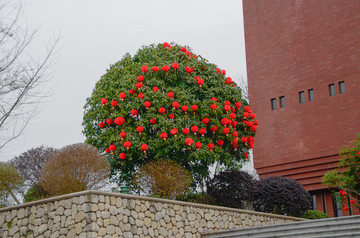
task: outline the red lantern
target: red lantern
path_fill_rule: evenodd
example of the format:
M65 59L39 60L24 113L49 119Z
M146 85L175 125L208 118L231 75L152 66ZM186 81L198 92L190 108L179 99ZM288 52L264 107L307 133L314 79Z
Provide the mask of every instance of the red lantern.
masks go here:
M138 96L138 98L143 99L144 97L144 93L139 93Z
M221 73L221 69L217 68L215 71L215 72L220 73Z
M122 101L126 98L126 94L124 93L120 93L119 96Z
M231 122L231 125L235 128L237 124L237 120L236 122L235 120Z
M173 109L175 109L179 108L180 104L176 101L172 103Z
M217 99L214 97L213 96L210 100L217 102Z
M343 195L345 197L347 194L344 190L342 193L342 197Z
M188 128L184 128L182 131L182 132L184 135L188 135L190 131Z
M228 105L226 105L225 104L224 109L227 113L231 110L231 107Z
M197 126L193 126L192 125L191 130L196 136L196 132L197 132L199 128Z
M150 105L151 107L151 102L147 101L143 103L145 104L143 105L147 108L145 109L149 109Z
M103 122L101 122L98 124L101 129L102 131L102 129L105 125L105 123Z
M153 126L156 122L155 119L151 118L150 121L150 122Z
M228 78L226 78L225 82L228 86L229 85L232 83L232 80L229 76Z
M162 68L162 69L164 72L168 72L170 68L168 65L164 65Z
M203 137L206 132L206 129L205 128L201 128L200 130L199 128L199 132L198 130L199 134L201 134Z
M212 104L210 107L210 109L215 110L216 113L217 105L216 104Z
M212 125L210 129L213 131L214 135L217 129L218 129L217 126L213 125L213 127Z
M145 73L148 71L148 67L146 65L142 65L144 66L141 66L141 71Z
M348 207L346 206L344 206L343 209L344 211L348 211Z
M121 131L123 132L120 132L120 136L122 140L127 136L127 133L125 131Z
M177 128L174 128L169 132L176 137L177 131L178 131Z
M251 119L255 119L255 117L256 115L252 113L251 112L250 117Z
M230 101L226 101L225 100L224 105L231 105L231 102Z
M236 114L234 113L232 113L229 115L232 120L234 120L236 118Z
M225 133L227 137L228 136L229 130L230 129L226 127L222 129L224 130L222 131L224 135Z
M111 119L107 119L106 122L108 125L112 125L113 124L113 120Z
M257 127L258 123L258 120L255 120L254 122L254 126L255 124ZM359 153L360 155L360 152Z
M191 146L193 144L193 140L190 138L186 138L185 140L185 144L189 146Z
M195 146L197 149L198 150L201 148L202 144L203 143L197 142L196 141Z
M202 121L205 125L208 124L209 120L209 119L205 117L205 118L202 119Z
M159 92L159 88L155 86L154 88L153 86L153 91L157 92L158 90Z
M238 110L241 106L241 102L236 102L235 105L235 106Z
M122 160L126 159L126 154L124 153L120 153L119 156L120 159Z
M185 47L182 47L180 50L180 51L185 53L187 50Z
M226 74L226 70L222 70L222 74L225 75Z
M186 67L185 70L188 74L188 75L194 71L194 69L190 67Z
M116 146L112 144L112 145L109 146L109 150L111 151L112 155L113 153L116 149Z
M182 108L182 109L185 113L186 114L187 114L187 110L188 108L185 104Z
M164 107L162 107L158 109L158 111L160 114L164 114L165 112L166 111Z
M160 69L156 66L154 66L151 68L154 73L155 73Z
M147 149L148 149L148 145L146 144L142 144L140 148L141 148L141 151L142 149L145 154Z
M110 153L110 150L108 146L105 150L106 153Z
M245 106L244 108L244 112L249 112L250 110L249 106Z
M122 117L118 117L114 120L115 124L116 124L121 126L124 122L125 124L125 119Z
M210 143L207 145L210 150L211 152L214 147L215 147L214 143Z
M127 150L128 149L131 147L131 142L130 141L126 141L125 143L124 141L124 146Z
M220 147L221 149L222 147L222 146L224 143L224 141L222 140L218 140L217 143Z
M350 201L351 204L354 204L355 202L354 198L353 200L352 198Z
M142 126L138 126L136 129L139 134L141 135L142 131L143 133L144 128Z
M243 153L246 159L248 158L248 153L245 152Z
M251 131L255 132L257 130L257 126L254 125L250 127Z
M143 75L139 75L137 78L138 81L141 82L144 80L144 76Z
M232 147L234 148L235 152L239 146L238 143L232 143Z
M130 89L129 92L129 93L133 95L133 93L134 95L136 91L134 89Z
M108 102L106 98L102 98L101 101L102 104L104 105Z
M244 118L246 118L250 115L249 114L248 112L244 112L243 115Z
M172 119L176 118L175 117L175 115L173 114L169 114L169 118Z
M179 64L175 62L175 63L172 64L172 68L175 70L177 70L179 68Z
M200 78L196 80L198 85L199 85L201 88L204 83L204 80Z
M171 49L171 45L167 42L164 42L163 44L163 48L167 48Z
M167 92L167 97L172 98L174 97L174 93L173 92L169 92L168 94Z
M235 130L232 134L233 137L237 138L238 136L238 132L236 131Z
M227 126L229 119L228 118L224 118L221 120L221 124L225 126Z
M192 105L191 108L194 112L195 115L195 112L198 108L198 106L196 105Z
M133 111L132 109L130 113L135 117L137 116L138 112L136 109L133 109Z
M160 138L166 140L167 136L167 133L166 132L162 132L160 135Z
M252 121L248 121L250 122L247 122L247 126L250 127L252 127L254 123Z
M141 82L137 83L136 83L135 87L136 85L136 88L140 89L143 85L143 83Z
M246 143L247 141L247 137L242 137L241 139L242 143Z

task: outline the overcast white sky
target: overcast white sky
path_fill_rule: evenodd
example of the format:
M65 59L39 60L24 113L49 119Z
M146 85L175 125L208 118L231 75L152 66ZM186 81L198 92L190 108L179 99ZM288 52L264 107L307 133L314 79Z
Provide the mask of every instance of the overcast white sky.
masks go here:
M53 75L45 87L52 91L49 103L44 104L41 111L31 122L20 137L9 144L0 152L0 161L6 161L34 147L45 145L57 148L74 143L82 142L86 139L82 134L82 124L83 108L86 98L90 96L95 84L110 65L121 59L126 52L133 54L143 45L175 41L177 44L190 46L196 54L201 55L222 68L227 70L227 74L235 80L240 76L246 79L246 69L243 24L241 0L184 0L180 1L164 0L53 0L23 0L24 6L24 17L30 25L39 28L37 36L29 51L37 56L45 53L45 43L61 31L59 59L51 69Z

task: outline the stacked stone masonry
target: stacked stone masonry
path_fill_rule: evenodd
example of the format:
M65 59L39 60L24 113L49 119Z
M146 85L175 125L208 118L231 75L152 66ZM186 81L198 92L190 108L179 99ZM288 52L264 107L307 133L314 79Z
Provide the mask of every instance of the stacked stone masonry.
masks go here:
M101 237L110 238L123 237L127 238L168 237L182 237L191 238L200 237L203 233L283 223L305 220L303 219L243 210L228 208L153 198L96 191L84 191L7 208L0 209L0 237L34 237L45 238L66 237L93 238Z

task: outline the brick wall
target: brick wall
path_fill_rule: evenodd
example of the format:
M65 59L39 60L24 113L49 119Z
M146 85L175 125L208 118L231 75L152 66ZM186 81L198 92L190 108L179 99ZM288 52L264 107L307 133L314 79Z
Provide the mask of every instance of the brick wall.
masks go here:
M251 107L256 113L259 123L254 150L254 165L261 177L279 174L297 179L301 183L309 190L316 190L324 188L320 183L322 175L327 171L337 166L339 148L353 140L360 131L360 1L346 0L316 0L312 1L290 0L243 0L249 95ZM344 80L346 91L343 95L339 93L339 84ZM335 96L329 96L329 84L335 84ZM308 89L314 89L314 101L308 101ZM299 103L299 91L304 91L305 97L305 103ZM279 96L285 96L285 107L280 109ZM277 110L272 110L270 100L276 98Z

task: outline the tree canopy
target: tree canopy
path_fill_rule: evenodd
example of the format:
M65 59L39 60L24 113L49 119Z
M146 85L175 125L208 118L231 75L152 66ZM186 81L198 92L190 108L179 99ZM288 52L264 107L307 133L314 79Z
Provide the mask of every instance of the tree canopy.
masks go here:
M151 45L142 47L134 56L127 54L119 61L112 65L96 84L92 94L86 101L83 123L86 142L107 153L111 166L113 175L118 175L117 184L126 183L130 184L133 176L140 167L151 160L162 159L174 160L190 172L195 180L199 183L209 176L209 167L215 165L225 168L240 168L242 164L247 158L248 151L253 147L255 134L258 123L253 112L242 98L241 89L226 75L226 71L218 68L215 64L210 63L204 58L193 53L190 48L165 42L164 44Z

